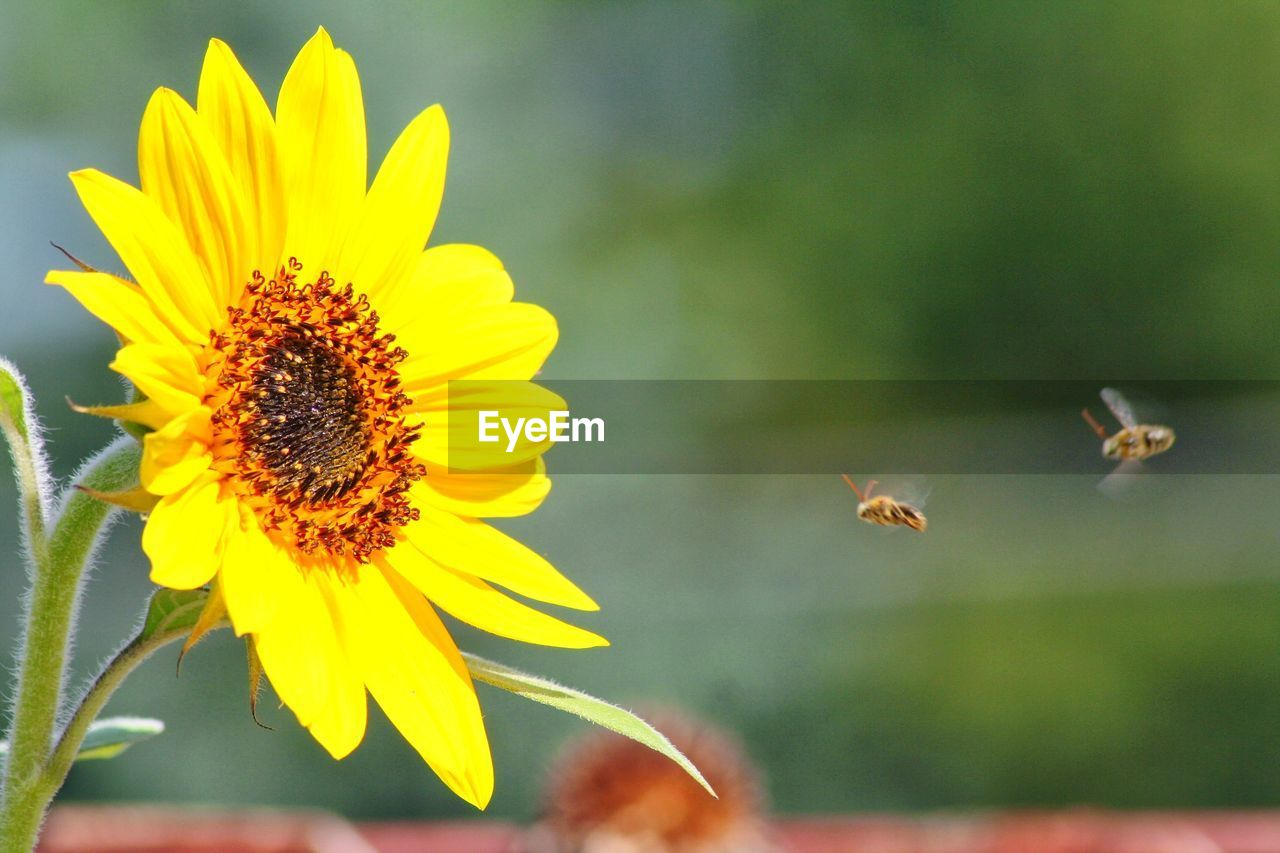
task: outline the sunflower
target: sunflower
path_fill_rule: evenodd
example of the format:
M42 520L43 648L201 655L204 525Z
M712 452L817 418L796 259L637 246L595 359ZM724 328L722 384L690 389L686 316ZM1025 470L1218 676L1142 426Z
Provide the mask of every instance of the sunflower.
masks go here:
M471 245L425 246L442 198L449 134L443 110L435 105L415 117L393 145L369 187L362 93L353 60L321 28L300 51L283 82L274 115L228 46L214 39L206 52L195 109L170 89L158 89L146 108L139 133L140 190L92 168L70 175L81 201L134 280L86 268L47 275L118 333L122 344L111 367L134 383L141 400L111 411L145 427L140 483L156 500L141 538L155 584L183 590L209 585L238 635L245 636L280 699L335 759L351 753L366 732L367 691L430 767L460 796L483 809L493 790L492 760L471 676L436 610L503 637L572 649L606 645L602 638L531 608L494 586L533 600L587 611L598 606L550 564L481 519L522 515L538 507L550 488L538 445L524 445L502 465L460 474L446 465L450 379L530 380L558 338L554 318L536 306L512 302L512 282L493 254Z

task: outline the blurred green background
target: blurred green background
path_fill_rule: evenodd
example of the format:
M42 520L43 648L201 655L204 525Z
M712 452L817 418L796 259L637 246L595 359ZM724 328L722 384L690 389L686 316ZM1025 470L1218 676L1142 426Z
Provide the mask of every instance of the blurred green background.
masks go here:
M111 436L111 426L70 413L62 400L118 400L111 334L41 278L61 262L48 240L109 268L116 261L78 205L64 173L89 164L134 181L137 121L153 88L166 84L192 98L207 38L227 39L271 100L294 52L321 23L354 57L362 75L374 159L425 104L443 102L454 134L449 183L435 241L480 242L506 261L521 297L552 309L563 333L545 375L560 378L1276 378L1280 242L1280 4L1159 2L806 4L754 3L98 3L0 3L0 294L0 350L30 375L60 476ZM934 481L928 535L884 535L855 521L853 496L835 477L561 477L543 510L508 526L600 600L603 612L577 620L609 636L613 648L582 653L520 646L457 628L464 647L630 704L680 704L739 733L764 771L776 810L787 813L1023 806L1209 807L1274 805L1280 797L1280 597L1275 477L1157 477L1138 501L1109 503L1085 477L943 477ZM377 712L362 748L338 764L269 701L266 732L249 720L242 648L224 632L193 652L176 680L168 652L146 665L113 700L110 711L162 716L170 730L117 760L76 767L67 799L316 805L357 817L469 816ZM499 778L491 815L530 818L555 749L584 725L482 688ZM148 588L135 520L117 528L85 595L74 671L86 677L135 624ZM12 558L0 578L0 641L12 646L23 576ZM13 488L0 482L0 545L16 552ZM971 440L999 440L1001 419L1019 417L1014 399ZM1276 425L1245 400L1235 410L1268 434Z

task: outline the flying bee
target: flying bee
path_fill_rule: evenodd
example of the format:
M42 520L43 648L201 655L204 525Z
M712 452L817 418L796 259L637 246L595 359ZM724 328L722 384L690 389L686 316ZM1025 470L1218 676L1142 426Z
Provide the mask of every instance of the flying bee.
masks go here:
M1127 400L1116 390L1110 387L1101 389L1100 396L1122 427L1121 431L1109 436L1106 429L1092 416L1087 408L1081 413L1086 421L1103 442L1102 453L1104 457L1125 462L1137 462L1166 451L1174 444L1175 434L1170 427L1162 425L1139 424Z
M1141 461L1168 450L1175 441L1175 433L1169 426L1140 424L1123 396L1113 388L1103 388L1100 395L1122 427L1120 431L1109 437L1106 429L1092 417L1087 408L1082 413L1085 420L1103 442L1102 453L1105 458L1118 460L1119 464L1097 487L1113 498L1123 498L1137 483L1137 476L1141 469Z
M871 480L864 491L860 491L852 479L846 473L841 476L859 498L857 513L858 518L868 523L886 526L905 526L922 533L926 530L927 520L919 508L908 503L898 501L891 497L883 495L872 497L872 491L878 481Z

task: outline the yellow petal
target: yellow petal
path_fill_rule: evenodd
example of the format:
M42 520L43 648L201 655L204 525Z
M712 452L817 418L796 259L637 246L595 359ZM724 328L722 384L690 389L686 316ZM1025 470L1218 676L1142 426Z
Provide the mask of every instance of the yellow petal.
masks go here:
M208 445L211 441L210 410L200 407L173 420L162 429L148 434L144 438L142 458L140 466L140 480L147 490L158 495L167 496L185 488L210 467L213 458Z
M187 245L206 270L215 306L230 306L233 289L251 277L253 258L257 257L257 237L254 229L246 227L246 204L239 185L233 178L219 145L194 110L174 91L162 88L153 95L144 113L139 136L139 168L142 189L184 233Z
M457 572L469 574L500 585L520 595L534 600L585 611L599 610L598 605L546 560L516 540L487 524L474 519L462 518L415 501L420 511L420 519L404 528L407 544L441 565ZM421 490L414 492L415 499Z
M367 184L367 158L364 111L358 76L350 56L334 47L327 33L321 28L300 51L282 83L276 113L279 145L287 201L287 234L283 254L296 256L313 275L321 269L333 269L343 237L350 232L362 205Z
M465 472L453 473L443 470L431 471L424 480L419 481L416 498L447 512L471 518L514 517L530 513L540 505L550 490L551 480L545 475L545 462L541 458L521 465L475 473Z
M46 283L62 286L92 314L110 326L126 341L176 347L182 346L178 338L157 316L149 299L137 285L106 273L74 271L50 271L45 278Z
M478 308L509 303L514 295L514 285L499 259L482 247L465 244L446 244L427 249L417 257L409 276L380 291L374 304L385 331L395 333L405 326L420 319L424 306L431 306L431 310L452 316L458 316Z
M422 253L414 270L415 280L431 299L442 304L451 312L465 308L508 303L514 297L514 286L500 259L483 247L467 244L445 244L431 248Z
M354 619L347 638L369 691L395 726L435 772L458 795L482 809L489 801L493 788L492 762L479 705L468 671L439 619L420 595L400 583L393 570L378 564L360 565L357 580L337 588Z
M281 602L269 624L254 634L255 647L267 676L281 701L293 711L303 726L309 726L332 692L333 669L328 658L319 652L319 648L334 644L333 627L328 621L326 609L313 588L300 578L295 595L288 602Z
M413 445L413 453L430 465L470 474L528 463L547 451L552 445L550 432L535 441L522 428L513 446L495 418L505 418L512 424L533 420L549 421L552 412L564 412L569 409L563 398L543 386L527 381L488 380L450 382L440 386L441 394L419 395L409 409L416 413L411 425L420 429L420 437ZM481 441L480 416L482 412L494 412L489 417L488 441Z
M329 660L334 682L334 693L316 715L309 728L314 737L336 758L341 758L350 753L362 741L367 725L367 703L365 686L351 658L349 633L354 630L351 614L345 611L333 588L336 581L325 572L315 572L310 578L320 592L335 630L336 646Z
M212 39L207 50L199 83L197 110L219 145L247 203L244 232L258 235L257 254L245 256L251 269L258 269L269 277L278 264L285 235L285 202L274 120L260 92L228 46L218 39ZM233 281L232 302L239 300L241 284Z
M334 758L343 758L358 744L365 731L365 691L344 650L339 645L331 612L320 589L322 573L295 571L297 581L289 598L279 602L269 623L262 630L254 632L254 648L276 693Z
M186 350L149 344L130 344L119 351L110 366L114 370L128 377L139 390L171 417L183 415L200 406L204 383L198 373L194 360Z
M518 602L473 576L452 571L437 564L415 547L406 547L402 544L385 552L387 562L427 598L460 620L493 634L524 642L574 649L608 646L607 640L591 632L568 624Z
M443 193L449 141L448 127L443 110L437 105L425 110L401 133L383 162L365 201L361 218L343 246L336 273L345 281L352 281L374 300L409 275L425 244L436 219Z
M194 589L208 583L217 571L221 556L221 544L224 532L234 520L234 501L220 499L220 484L216 478L204 478L187 488L163 498L151 512L143 531L142 546L151 563L150 579L157 585L177 589Z
M157 317L184 343L199 346L207 345L210 330L221 323L225 306L216 305L203 269L188 247L184 236L161 210L155 201L135 188L96 170L88 169L71 173L71 178L84 206L147 296Z
M397 342L410 353L400 370L406 391L415 396L438 395L442 385L450 380L529 380L539 371L557 341L558 329L554 317L542 307L525 303L510 303L451 314L422 311L418 320L396 331Z
M242 506L238 508L238 522L233 529L229 529L225 538L223 563L219 576L233 628L237 636L262 631L271 623L277 608L297 594L301 580L299 570L290 557L263 532L252 510Z

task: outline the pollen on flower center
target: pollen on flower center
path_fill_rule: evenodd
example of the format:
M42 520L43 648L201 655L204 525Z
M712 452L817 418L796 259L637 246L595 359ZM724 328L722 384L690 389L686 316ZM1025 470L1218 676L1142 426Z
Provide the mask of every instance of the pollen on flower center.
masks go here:
M241 441L274 477L272 489L278 493L298 493L310 507L346 493L362 475L371 446L370 428L366 421L358 377L346 359L312 336L287 332L257 366L251 386L257 397L252 402L257 415L241 425Z
M348 555L364 562L377 550L394 545L396 529L417 517L406 493L411 483L426 473L408 450L419 434L405 422L409 398L400 391L397 366L406 355L391 335L379 334L377 315L349 284L341 288L324 272L312 283L298 284L299 263L293 259L270 280L256 272L239 305L229 310L227 326L211 337L217 381L207 400L213 409L215 463L257 514L262 526L285 544L308 554Z

